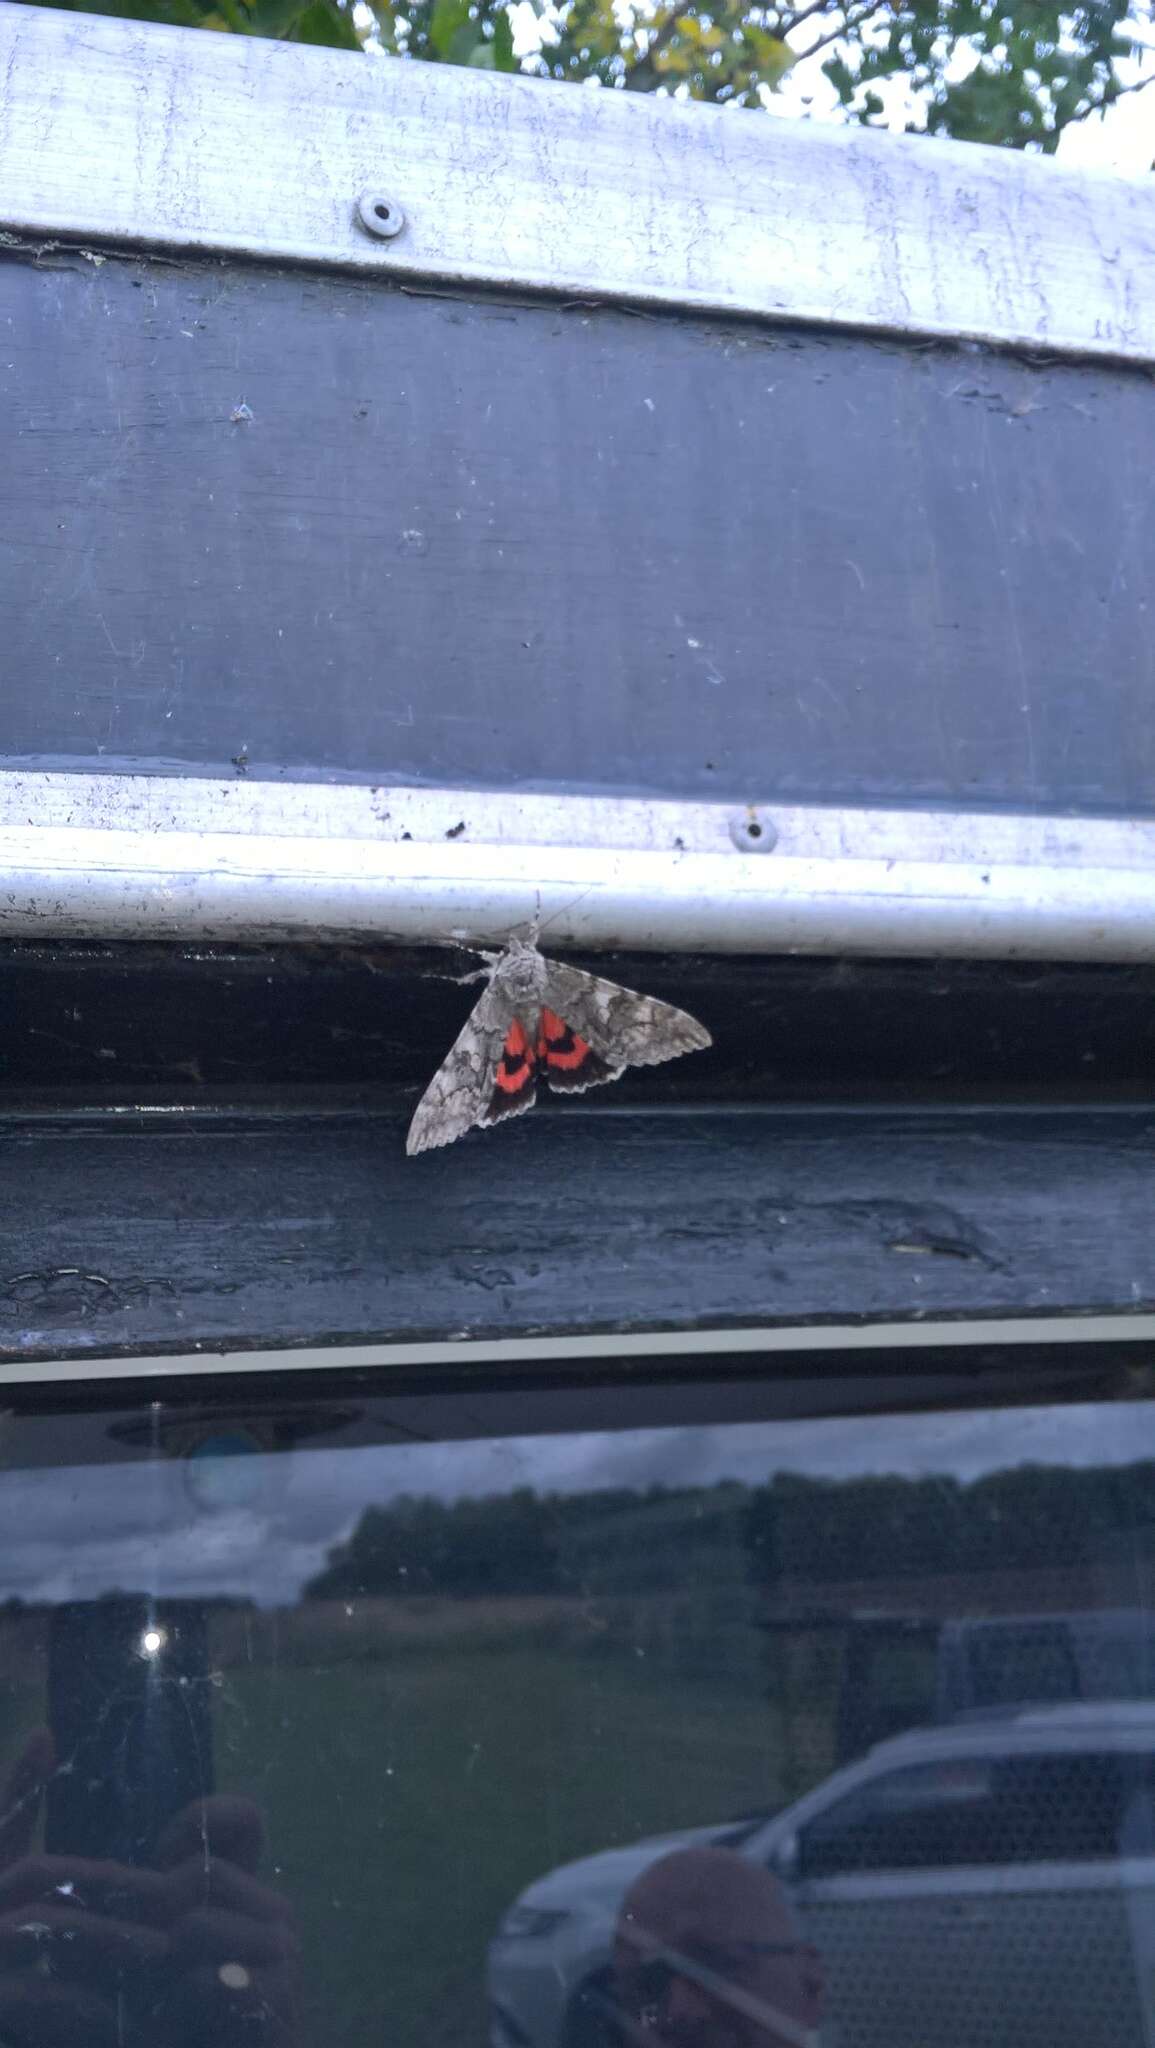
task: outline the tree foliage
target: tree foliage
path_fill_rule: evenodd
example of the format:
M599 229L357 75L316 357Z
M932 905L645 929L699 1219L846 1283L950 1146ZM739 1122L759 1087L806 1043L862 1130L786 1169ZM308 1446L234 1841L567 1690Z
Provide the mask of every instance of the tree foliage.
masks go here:
M527 1488L506 1495L447 1504L427 1497L403 1497L389 1507L368 1507L347 1542L334 1548L326 1567L307 1589L316 1598L347 1598L368 1592L398 1596L482 1597L499 1591L504 1595L532 1595L556 1590L558 1573L552 1507Z
M1154 0L988 0L744 0L472 0L203 0L81 0L86 10L352 49L366 47L412 58L534 74L634 91L657 91L750 107L761 107L800 53L818 54L848 118L869 124L882 116L881 86L904 80L916 97L931 134L1052 151L1064 127L1106 107L1136 85L1121 78L1117 61L1131 53L1152 23Z
M307 1589L313 1597L346 1598L369 1594L452 1598L647 1593L730 1583L740 1578L763 1590L869 1580L897 1585L903 1579L1101 1566L1123 1547L1130 1560L1155 1560L1155 1460L1119 1467L1018 1466L963 1481L947 1474L916 1478L882 1475L837 1480L782 1473L760 1487L725 1481L703 1488L610 1489L562 1495L522 1488L505 1495L445 1503L425 1496L369 1508Z
M1143 1461L1124 1467L1069 1468L1028 1465L993 1472L967 1483L944 1474L920 1479L882 1475L839 1482L780 1473L769 1486L751 1491L746 1520L746 1538L754 1582L768 1587L783 1579L800 1584L952 1574L995 1574L1016 1569L1055 1570L1104 1561L1123 1541L1138 1555L1150 1556L1155 1542L1155 1462Z

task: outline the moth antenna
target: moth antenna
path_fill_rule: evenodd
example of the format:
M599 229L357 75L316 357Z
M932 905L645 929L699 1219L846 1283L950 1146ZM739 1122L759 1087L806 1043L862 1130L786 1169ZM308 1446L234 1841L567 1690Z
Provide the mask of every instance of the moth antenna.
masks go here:
M538 937L542 928L540 890L536 890L535 895L536 909L532 918L526 921L525 928L527 934L528 942L536 947ZM516 924L509 927L511 937L516 935L522 928L520 924Z
M540 914L540 892L538 898L538 915L534 938L535 943L542 930L546 930L560 917L564 915L587 897L592 892L594 885L590 885L587 889L565 902L543 923Z

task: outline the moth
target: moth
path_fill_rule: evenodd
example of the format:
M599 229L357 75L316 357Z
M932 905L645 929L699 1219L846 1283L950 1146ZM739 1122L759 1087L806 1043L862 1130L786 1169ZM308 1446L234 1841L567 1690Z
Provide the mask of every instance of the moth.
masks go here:
M657 1064L712 1043L710 1034L697 1020L677 1008L543 955L533 939L512 938L500 953L479 949L485 966L464 980L486 980L488 984L447 1056L420 1100L409 1129L406 1146L409 1155L450 1143L475 1126L488 1127L533 1106L539 1078L555 1090L575 1093L617 1079L627 1066Z

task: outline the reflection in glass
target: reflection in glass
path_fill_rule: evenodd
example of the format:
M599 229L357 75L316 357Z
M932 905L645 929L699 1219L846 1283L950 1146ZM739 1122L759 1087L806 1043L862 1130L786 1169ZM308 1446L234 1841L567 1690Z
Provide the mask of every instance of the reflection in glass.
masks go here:
M385 2042L423 2048L606 2048L637 2039L681 2048L973 2048L1144 2048L1155 2035L1155 1440L1144 1403L574 1428L519 1435L485 1433L485 1397L475 1389L426 1440L391 1407L313 1411L311 1438L217 1420L136 1443L120 1422L37 1419L34 1458L14 1424L0 1483L0 2044L44 2048Z

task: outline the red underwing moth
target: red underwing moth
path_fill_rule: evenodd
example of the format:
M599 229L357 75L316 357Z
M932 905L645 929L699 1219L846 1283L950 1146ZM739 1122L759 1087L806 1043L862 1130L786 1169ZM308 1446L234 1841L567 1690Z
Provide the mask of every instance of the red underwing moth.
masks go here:
M408 1132L406 1151L411 1155L452 1142L474 1126L487 1127L532 1107L539 1078L555 1090L574 1093L617 1079L627 1066L657 1064L712 1043L709 1032L691 1016L674 1007L542 955L533 941L513 938L500 953L481 951L485 967L466 979L487 979L488 985L418 1105Z

